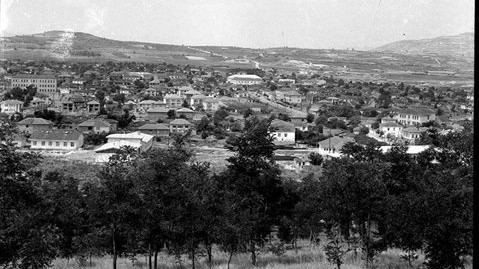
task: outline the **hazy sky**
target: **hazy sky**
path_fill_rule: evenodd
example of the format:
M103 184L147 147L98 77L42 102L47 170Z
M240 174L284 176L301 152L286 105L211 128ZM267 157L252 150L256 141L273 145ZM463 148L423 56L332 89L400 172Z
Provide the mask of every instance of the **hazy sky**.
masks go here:
M404 39L428 38L474 31L474 0L0 0L0 31L6 35L39 33L50 30L71 30L91 33L98 36L121 40L129 40L171 44L198 45L226 45L258 48L282 46L310 48L352 48L361 49L373 47Z

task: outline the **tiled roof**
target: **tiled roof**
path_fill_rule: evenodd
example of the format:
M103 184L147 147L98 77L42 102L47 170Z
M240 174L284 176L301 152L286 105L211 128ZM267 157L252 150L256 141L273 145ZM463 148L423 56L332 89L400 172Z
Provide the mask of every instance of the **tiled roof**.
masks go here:
M82 135L82 133L77 130L65 129L54 129L50 130L37 130L32 132L30 139L33 140L66 140L68 141L79 140Z
M109 127L110 125L110 123L104 120L100 119L89 119L77 125L80 127Z
M270 126L278 132L295 132L294 124L293 123L280 120L273 120Z
M344 137L334 136L330 138L329 138L318 143L320 148L326 149L331 148L335 148L336 150L340 150L344 145L345 144L349 142L355 142L354 138L348 137Z
M140 130L169 130L169 127L167 125L158 123L159 124L146 124L138 128Z
M153 136L146 134L145 134L138 132L131 132L133 133L123 134L111 134L107 136L108 139L112 138L117 139L141 139L141 140L146 142L152 139L153 137Z
M150 113L166 113L170 110L166 108L152 108L150 109L149 109L145 112Z
M176 119L172 121L171 120L170 125L193 125L193 124L184 119Z
M18 100L4 100L6 101L1 102L8 105L15 105L22 104L24 103Z
M43 119L44 118L26 118L16 124L19 125L51 125L52 123L51 121Z

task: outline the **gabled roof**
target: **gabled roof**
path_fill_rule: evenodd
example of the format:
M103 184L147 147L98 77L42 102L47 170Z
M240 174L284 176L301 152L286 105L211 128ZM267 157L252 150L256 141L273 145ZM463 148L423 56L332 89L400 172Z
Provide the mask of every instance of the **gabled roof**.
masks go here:
M155 124L146 124L138 128L140 130L169 130L169 127L167 125L159 123Z
M328 149L329 148L333 148L337 150L340 150L344 145L345 144L349 142L355 142L355 139L350 137L344 137L334 136L330 138L329 138L318 143L320 148Z
M16 124L19 125L52 125L53 123L51 121L43 119L44 118L26 118Z
M30 137L31 140L65 140L70 141L79 140L83 135L82 133L77 130L68 129L53 129L51 130L39 130L33 131L33 132Z
M181 108L175 111L178 113L194 113L194 111L190 109L186 108L182 107L184 108Z
M143 133L136 131L138 132L134 132L126 134L111 134L106 137L108 139L112 138L117 139L140 139L145 142L146 142L152 139L154 137L152 136L147 134L143 134Z
M146 111L148 113L167 113L170 109L165 108L161 107L159 108L151 108Z
M97 101L93 100L87 103L88 104L98 105L101 104Z
M194 125L188 121L184 119L176 119L172 121L171 120L170 125L192 125L190 126Z
M138 103L141 104L152 104L156 102L152 100L144 100Z
M3 104L12 105L17 105L22 104L24 103L18 100L6 100L2 102Z
M182 99L184 98L180 96L175 94L166 94L164 97L164 99Z
M404 129L403 128L403 133L421 133L426 131L429 129L426 127L409 127Z
M295 132L295 128L293 123L280 120L276 119L271 122L270 126L275 129L275 132Z
M108 122L102 119L89 119L85 121L79 124L78 123L78 127L110 127L111 124Z

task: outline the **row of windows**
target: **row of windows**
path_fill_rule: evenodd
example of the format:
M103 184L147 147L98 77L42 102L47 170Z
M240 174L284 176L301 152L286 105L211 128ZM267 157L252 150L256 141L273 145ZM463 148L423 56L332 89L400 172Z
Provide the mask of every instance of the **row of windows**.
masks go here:
M29 84L12 84L12 87L28 87L28 86L33 84L34 85L39 88L55 88L56 86L56 84L40 84L36 85L36 84L31 83Z
M281 134L283 133L277 133L277 136L280 137L281 137ZM289 135L286 133L284 133L283 136L286 137Z
M42 141L40 142L41 146L45 146L46 145L46 141ZM56 141L55 144L56 147L59 147L60 146L60 142ZM67 147L68 146L68 142L63 142L63 147ZM70 142L70 147L74 147L75 146L75 142ZM48 141L48 146L52 146L53 144L53 142L52 141ZM35 147L37 145L37 141L33 141L32 143Z
M56 80L48 79L12 79L12 82L22 82L35 83L39 82L37 83L56 83Z

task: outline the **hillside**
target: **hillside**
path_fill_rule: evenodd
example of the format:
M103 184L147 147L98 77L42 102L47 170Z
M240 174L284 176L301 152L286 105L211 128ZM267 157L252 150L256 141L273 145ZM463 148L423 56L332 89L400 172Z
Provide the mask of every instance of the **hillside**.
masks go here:
M410 40L397 41L374 49L374 51L387 52L402 54L434 54L446 56L450 56L472 58L474 54L474 33L464 33L453 36L443 36L430 39Z

